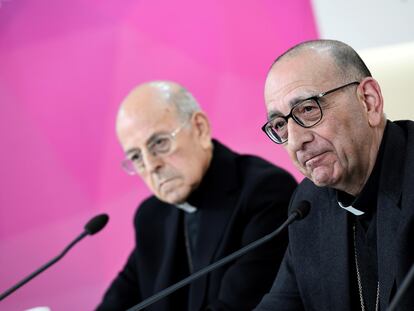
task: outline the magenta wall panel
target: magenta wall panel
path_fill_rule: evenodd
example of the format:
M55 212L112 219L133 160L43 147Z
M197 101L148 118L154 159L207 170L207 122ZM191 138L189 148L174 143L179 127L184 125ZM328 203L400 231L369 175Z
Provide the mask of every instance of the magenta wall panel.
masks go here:
M259 129L266 119L262 95L264 78L271 62L281 51L295 43L318 36L309 0L276 1L272 0L250 1L223 0L201 1L186 0L172 1L123 1L0 0L0 291L4 290L61 251L70 240L80 233L85 222L93 215L103 212L110 214L111 219L106 229L98 235L88 238L75 248L58 264L0 303L0 310L21 310L40 305L50 306L54 310L90 310L96 305L109 282L121 267L133 245L132 218L137 205L149 192L139 179L125 175L118 165L123 156L114 133L114 119L119 102L135 84L154 79L169 79L184 84L195 96L210 117L214 136L238 151L258 154L287 169L300 179L281 147L272 144Z

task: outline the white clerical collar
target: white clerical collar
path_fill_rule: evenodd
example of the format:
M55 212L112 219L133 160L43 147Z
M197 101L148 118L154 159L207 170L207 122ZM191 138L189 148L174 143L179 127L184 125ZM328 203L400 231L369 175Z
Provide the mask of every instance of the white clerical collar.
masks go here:
M181 209L186 212L191 214L192 213L196 212L197 210L197 208L193 206L186 202L185 202L181 204L176 204L175 206L180 209Z
M362 211L355 208L351 205L347 206L343 205L342 203L338 201L339 206L349 212L357 216L363 215L365 212Z

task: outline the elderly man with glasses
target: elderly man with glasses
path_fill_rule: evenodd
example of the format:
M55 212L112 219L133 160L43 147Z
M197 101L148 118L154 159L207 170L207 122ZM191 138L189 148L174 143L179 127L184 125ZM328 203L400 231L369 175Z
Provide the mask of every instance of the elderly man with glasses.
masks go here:
M283 146L298 169L306 176L292 198L290 208L294 208L303 201L310 201L311 209L306 219L289 227L289 246L271 290L255 310L334 310L338 311L359 310L386 310L414 260L414 123L410 121L387 121L383 111L383 99L379 85L357 53L349 46L339 41L327 40L316 40L299 44L278 57L271 67L265 83L265 100L268 113L268 121L262 128L272 141ZM400 302L401 310L414 310L413 292Z
M98 310L125 310L198 270L274 230L284 221L290 197L297 184L288 173L257 157L237 154L211 138L209 123L207 117L200 109L193 96L178 84L164 81L156 81L137 86L124 100L118 112L116 127L118 137L126 156L122 166L128 174L140 176L154 194L140 205L135 218L136 246L124 267L106 293ZM269 290L285 251L287 243L287 235L283 235L233 262L201 278L145 309L158 311L169 310L250 310L255 307L265 293Z

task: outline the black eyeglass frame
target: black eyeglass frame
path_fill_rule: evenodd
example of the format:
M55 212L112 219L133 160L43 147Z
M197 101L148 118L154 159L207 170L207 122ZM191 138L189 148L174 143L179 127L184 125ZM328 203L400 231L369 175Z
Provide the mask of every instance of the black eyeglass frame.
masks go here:
M322 120L323 116L323 111L320 104L319 100L323 97L327 95L337 91L343 88L353 85L358 85L361 83L358 81L354 81L349 83L348 83L330 90L323 92L305 99L301 100L293 106L288 115L284 116L277 116L266 122L261 128L270 139L277 144L284 144L288 139L287 137L285 140L281 139L277 139L278 135L274 132L271 125L272 121L276 118L283 118L287 124L290 117L299 125L304 128L310 128L316 125ZM311 125L307 125L303 124L301 120L294 115L293 112L300 104L313 99L316 103L320 111L320 118L316 122Z

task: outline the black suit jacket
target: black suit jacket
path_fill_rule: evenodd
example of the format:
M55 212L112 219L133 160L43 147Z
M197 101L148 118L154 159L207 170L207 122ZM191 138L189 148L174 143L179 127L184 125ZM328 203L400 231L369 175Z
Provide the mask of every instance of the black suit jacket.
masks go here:
M286 172L257 157L236 154L214 140L214 149L212 162L198 189L189 197L189 202L198 208L200 215L198 241L193 258L194 271L198 270L214 262L277 228L285 219L291 194L296 186L294 179ZM142 203L135 217L136 246L126 264L107 292L98 310L124 310L180 280L190 273L182 269L188 261L183 244L183 212L174 206L162 202L153 196ZM181 292L175 293L154 304L145 310L238 310L251 310L269 289L275 276L287 245L287 233L249 253L234 262L212 272L194 282Z
M338 206L335 191L326 187L318 188L309 180L305 179L299 186L292 200L290 208L295 208L300 201L307 200L311 203L312 208L307 218L289 227L289 246L277 277L270 292L255 310L265 311L270 310L325 310L346 311L350 310L350 264L349 257L353 255L353 250L348 248L348 212ZM380 285L380 309L385 310L414 260L414 122L407 121L388 122L384 138L384 147L377 205L377 243L378 273ZM401 310L414 310L414 304L409 297L403 301ZM413 291L406 296L413 298Z

